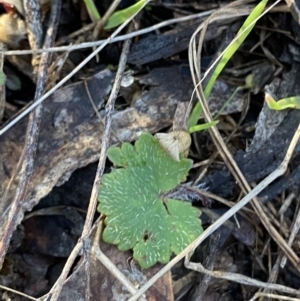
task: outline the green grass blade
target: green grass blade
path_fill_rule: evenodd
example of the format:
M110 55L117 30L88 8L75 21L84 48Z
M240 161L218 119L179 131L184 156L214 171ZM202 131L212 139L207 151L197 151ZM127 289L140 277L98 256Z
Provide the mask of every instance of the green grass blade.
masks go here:
M187 128L190 129L196 125L202 113L202 107L200 103L201 102L197 102L190 115L187 122Z
M106 24L103 29L111 29L116 27L120 25L130 18L135 14L145 5L146 1L147 0L141 0L139 1L133 5L125 9L121 10L118 11L111 15ZM84 2L86 6L92 20L93 21L97 21L101 19L101 17L93 1L94 0L84 0Z
M257 20L264 10L268 0L262 0L253 10L247 18L237 34L238 38L227 48L211 77L204 91L204 94L207 99L210 94L216 79L224 68L227 63L241 45L255 26Z
M98 11L98 9L97 9L93 0L84 0L84 2L90 15L91 19L93 18L92 22L93 21L97 21L101 19L101 17Z
M227 49L220 60L209 81L204 91L205 98L208 98L210 94L214 84L217 78L227 63L249 34L255 25L257 20L264 10L268 0L263 0L255 7L247 18L237 34L238 37ZM201 106L199 102L197 102L189 118L188 123L189 128L197 124L200 114L202 110Z
M217 120L211 122L198 125L196 125L192 127L189 128L189 132L190 134L195 132L208 129L213 126L217 124L218 124L219 121Z
M133 5L125 9L115 12L109 19L107 23L104 27L104 29L110 29L118 26L123 23L128 19L130 18L145 5L146 1L145 0L141 0L139 1Z

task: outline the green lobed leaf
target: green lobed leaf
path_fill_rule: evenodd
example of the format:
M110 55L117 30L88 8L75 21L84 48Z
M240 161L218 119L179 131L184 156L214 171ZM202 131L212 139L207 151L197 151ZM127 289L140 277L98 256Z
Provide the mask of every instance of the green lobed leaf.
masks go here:
M116 168L110 173L104 175L100 186L98 211L106 215L106 226L103 233L103 238L106 242L118 245L119 250L126 250L133 249L133 256L143 268L149 268L157 262L165 263L169 261L172 253L178 254L197 237L202 233L201 222L199 218L200 212L189 203L164 197L166 193L177 187L180 182L184 181L192 165L192 161L184 158L179 161L174 160L160 145L157 139L150 134L144 132L137 141L134 146L128 143L123 143L121 147L113 147L108 150L108 157L114 164Z

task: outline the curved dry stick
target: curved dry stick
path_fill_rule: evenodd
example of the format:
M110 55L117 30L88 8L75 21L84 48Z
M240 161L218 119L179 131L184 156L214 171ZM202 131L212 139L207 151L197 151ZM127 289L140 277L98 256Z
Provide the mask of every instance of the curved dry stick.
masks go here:
M6 94L5 83L1 83L0 81L0 121L2 121L4 114L6 98ZM4 55L3 53L4 49L4 45L1 41L0 43L0 75L3 75Z
M8 291L14 294L21 296L30 300L36 301L40 301L40 299L39 298L35 298L31 296L15 290L5 286L1 285L0 284L0 289L5 290L3 291Z
M164 27L183 22L189 21L200 18L203 18L213 13L215 9L183 17L178 18L174 18L166 21L161 22L152 26L129 33L115 37L109 39L109 43L113 43L128 40L126 39L132 38L152 32ZM34 51L32 50L7 50L3 52L5 56L14 55L24 55L36 53L51 52L61 52L68 51L68 52L81 49L90 48L101 45L107 41L107 39L103 40L100 40L92 42L87 42L81 43L74 45L63 46L51 47L47 49L39 49ZM251 10L250 6L248 9L243 8L244 12L244 15L248 15ZM93 23L88 25L92 28L96 25ZM72 33L69 37L73 38Z
M245 285L256 286L254 287L262 288L279 291L282 292L290 294L298 295L299 294L299 290L291 288L285 286L280 284L268 283L254 279L250 277L242 275L242 274L226 272L222 271L212 271L205 268L199 263L187 262L186 267L190 269L198 272L203 273L212 277L220 279L224 279L230 281L231 281Z
M293 298L291 297L278 295L269 293L258 292L248 301L253 301L257 299L262 297L271 298L274 300L276 299L280 300L289 301L300 301L300 299L298 298Z

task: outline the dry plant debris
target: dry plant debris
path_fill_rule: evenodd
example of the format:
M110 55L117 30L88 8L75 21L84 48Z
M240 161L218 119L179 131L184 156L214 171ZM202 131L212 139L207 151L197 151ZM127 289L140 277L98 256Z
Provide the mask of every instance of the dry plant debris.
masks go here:
M78 297L87 300L144 300L265 300L276 299L297 300L300 280L299 239L299 183L300 179L298 138L300 118L299 110L270 111L265 102L265 91L274 99L285 100L276 105L291 106L300 94L299 9L295 0L279 1L267 4L267 10L222 72L209 99L205 100L202 89L208 69L237 33L244 19L260 1L234 1L230 3L173 1L147 2L147 7L133 23L137 28L128 33L120 32L130 20L114 31L107 31L104 24L116 10L130 9L133 3L94 1L103 21L94 22L83 1L64 0L59 15L52 14L59 5L58 0L6 0L0 2L1 67L0 74L1 111L0 150L0 212L1 254L3 258L10 243L0 275L1 299L22 300L27 297L10 290L6 286L24 293L33 300L70 300ZM136 141L142 132L161 133L159 138L164 143L172 124L175 131L182 129L189 111L188 104L194 92L197 99L202 101L203 115L199 122L208 122L218 118L218 124L203 132L192 134L188 159L184 159L176 152L171 160L177 164L193 161L180 179L188 178L172 196L183 190L189 203L181 203L195 212L202 209L201 219L194 219L206 229L201 237L176 256L165 266L157 264L149 270L141 269L132 256L143 264L143 260L130 251L123 252L99 240L102 230L106 236L109 227L102 229L105 217L94 223L97 193L102 173L106 171L100 189L100 200L103 186L120 168L108 174L113 167L106 159L106 148ZM37 106L30 118L22 116L29 112L32 98ZM127 207L122 202L118 203L118 213L124 215ZM128 80L118 92L124 68ZM249 74L254 78L251 89L244 84ZM168 262L170 255L170 248L166 257L152 261ZM125 144L133 154L139 142L135 145ZM188 255L184 264L179 260L194 251L192 261ZM138 184L147 178L132 179L127 180ZM218 112L228 100L228 105L219 117ZM137 226L133 210L131 228ZM178 115L178 109L183 102L185 111ZM18 213L12 216L8 214L15 207ZM135 38L129 52L129 38ZM15 123L11 128L6 127L13 119ZM195 227L193 239L200 233ZM94 163L100 158L98 170ZM88 47L98 47L93 53ZM245 206L252 198L254 204ZM124 193L128 187L121 184ZM55 25L59 29L55 38ZM125 249L135 248L133 243ZM117 188L111 180L110 186ZM159 165L165 167L164 160Z

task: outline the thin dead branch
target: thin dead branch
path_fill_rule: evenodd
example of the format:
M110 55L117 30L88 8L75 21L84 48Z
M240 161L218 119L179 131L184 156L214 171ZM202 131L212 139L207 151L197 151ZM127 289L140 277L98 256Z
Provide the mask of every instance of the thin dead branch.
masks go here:
M298 298L294 298L286 296L276 295L277 294L261 293L259 292L255 294L254 297L249 300L249 301L253 301L261 297L271 298L273 299L289 301L300 301L300 299Z
M23 215L22 206L25 200L27 186L30 180L31 174L32 172L38 137L42 108L41 106L37 106L34 111L30 115L27 130L25 144L21 161L24 157L20 172L20 180L9 212L8 217L2 230L2 235L0 243L0 267L2 266L12 235ZM40 65L38 71L38 77L36 90L34 99L37 100L42 96L47 83L48 75L47 71L52 54L46 53L41 56ZM61 0L53 1L50 19L50 24L46 36L45 43L45 47L51 46L54 42L55 37L60 14Z
M113 43L122 41L152 32L164 27L179 23L193 20L206 17L212 14L216 10L211 10L192 15L168 20L149 27L116 37L116 35L112 35L109 39L109 43ZM4 52L4 56L17 55L22 55L35 53L52 52L57 52L72 51L81 49L90 48L97 46L101 46L102 44L107 43L107 39L102 40L91 42L87 42L74 45L63 46L57 47L53 47L46 49L39 49L35 51L31 50L9 50ZM222 19L224 20L238 17L248 15L253 7L248 5L247 7L237 8L236 16L232 14L228 16L224 15Z
M295 239L297 234L298 234L300 227L300 211L298 207L298 212L297 214L294 222L291 229L290 234L288 241L288 245L291 247ZM282 268L284 268L285 264L286 264L287 258L288 257L284 256L281 261L280 266Z
M10 292L17 295L21 296L30 300L36 301L40 301L40 299L35 298L23 293L10 288L2 285L0 285L0 289L2 289L2 290Z
M5 90L5 83L1 84L0 82L0 122L2 119L4 114L6 98L5 95L6 95ZM3 53L4 51L4 45L1 41L0 43L0 72L3 74L4 55Z
M203 273L212 277L223 279L236 282L241 284L246 285L254 286L260 288L266 288L279 291L284 293L297 295L300 292L296 289L293 289L282 285L270 283L266 283L240 274L223 272L224 271L213 271L206 269L199 263L186 262L186 267L193 270Z
M43 32L41 19L39 2L36 0L24 0L23 4L24 8L26 23L27 25L28 39L30 46L33 51L42 47ZM37 77L39 66L39 59L37 55L36 54L32 54L32 64L34 72L33 73L33 79L36 79ZM53 44L52 42L51 45Z

